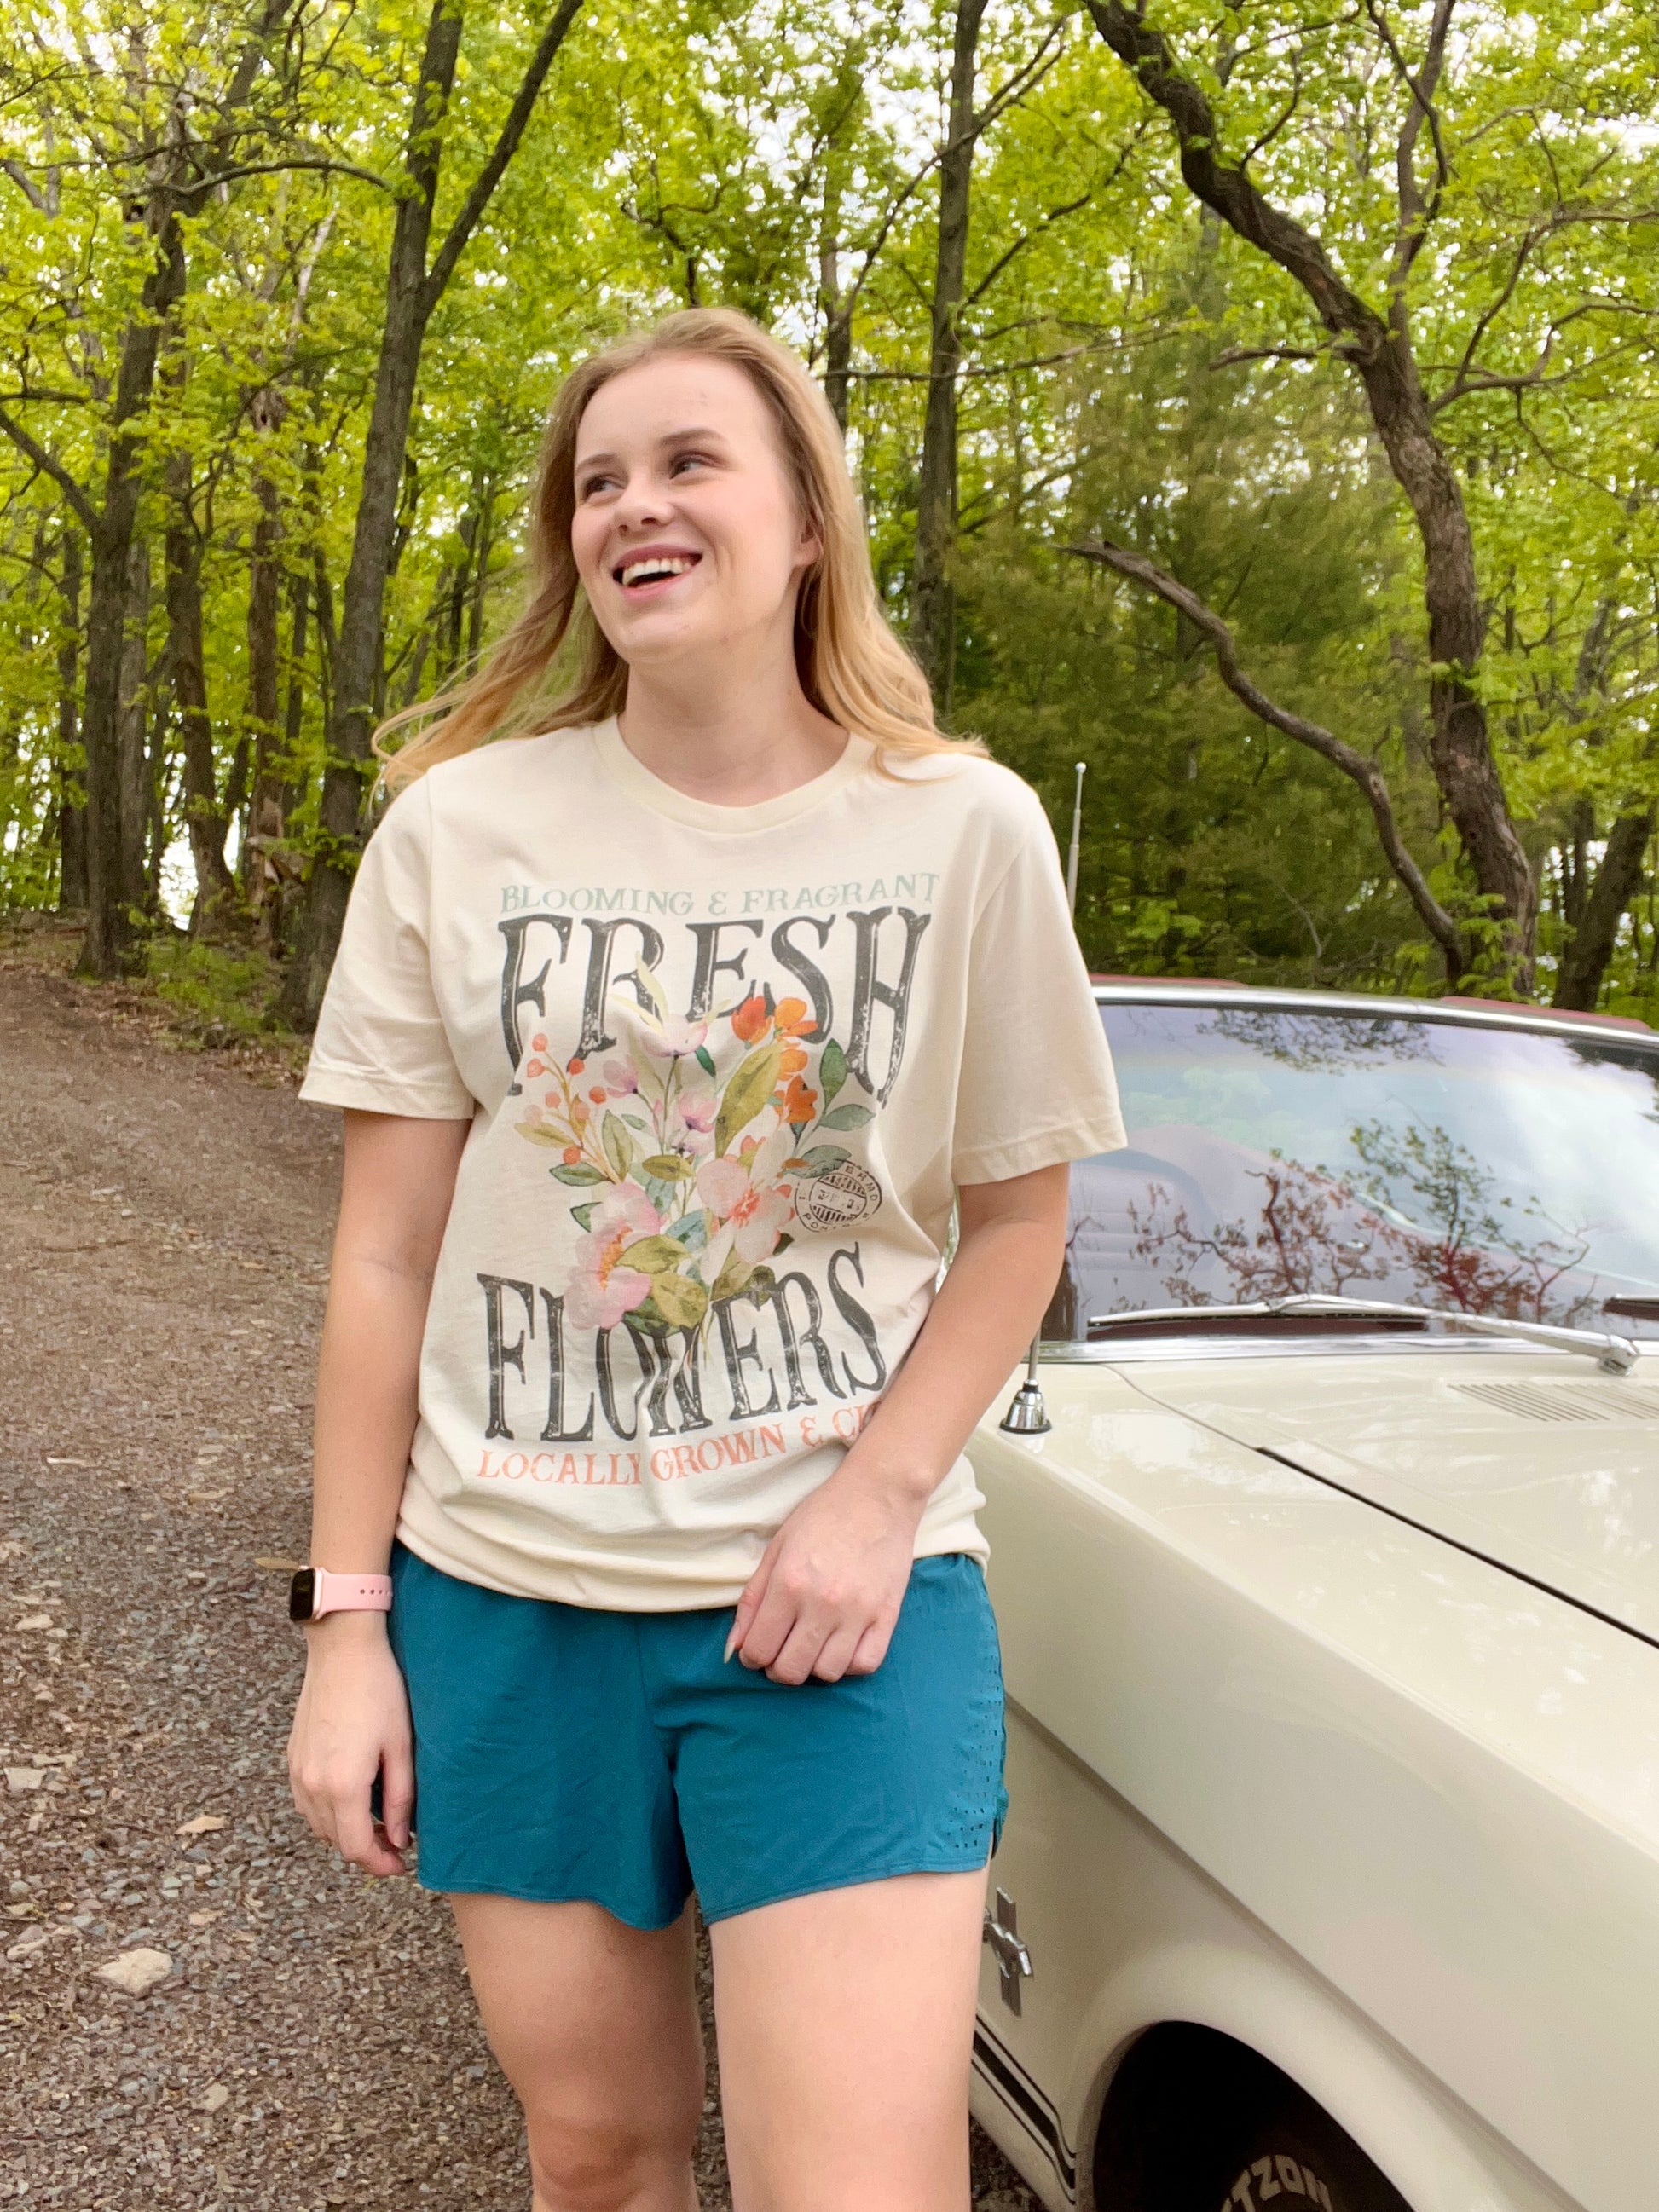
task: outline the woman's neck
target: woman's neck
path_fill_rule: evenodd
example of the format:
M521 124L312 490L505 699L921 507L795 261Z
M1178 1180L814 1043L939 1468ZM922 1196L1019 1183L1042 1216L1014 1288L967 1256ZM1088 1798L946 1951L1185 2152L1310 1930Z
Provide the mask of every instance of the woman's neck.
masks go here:
M720 683L688 683L685 672L632 668L619 726L629 752L653 774L687 795L716 805L744 805L781 796L824 773L841 757L848 732L811 706L802 690L792 662L785 671L767 671L746 680L727 670Z

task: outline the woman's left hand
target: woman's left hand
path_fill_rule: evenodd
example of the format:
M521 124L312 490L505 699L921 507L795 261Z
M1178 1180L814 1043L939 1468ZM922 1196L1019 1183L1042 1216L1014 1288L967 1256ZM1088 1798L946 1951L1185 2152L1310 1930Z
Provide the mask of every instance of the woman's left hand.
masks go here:
M875 1672L884 1657L911 1572L915 1532L925 1499L849 1458L788 1516L770 1542L739 1599L726 1653L780 1683L801 1684L812 1676L826 1681Z

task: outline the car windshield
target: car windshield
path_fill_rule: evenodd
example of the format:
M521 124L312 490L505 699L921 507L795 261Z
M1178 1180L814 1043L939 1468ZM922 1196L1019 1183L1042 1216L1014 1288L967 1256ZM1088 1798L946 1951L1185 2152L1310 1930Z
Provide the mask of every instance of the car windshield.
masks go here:
M1415 1016L1249 1006L1113 1003L1102 1010L1118 1077L1130 1148L1073 1164L1066 1272L1043 1327L1049 1340L1085 1338L1090 1316L1318 1293L1401 1302L1659 1337L1659 1043L1534 1033Z

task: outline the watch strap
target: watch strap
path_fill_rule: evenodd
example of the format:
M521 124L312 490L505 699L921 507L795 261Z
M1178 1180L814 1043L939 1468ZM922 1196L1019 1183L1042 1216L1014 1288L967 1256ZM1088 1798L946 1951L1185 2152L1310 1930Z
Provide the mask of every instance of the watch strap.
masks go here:
M392 1598L392 1582L388 1575L344 1574L313 1567L296 1574L290 1605L291 1617L313 1622L331 1613L344 1611L389 1611Z

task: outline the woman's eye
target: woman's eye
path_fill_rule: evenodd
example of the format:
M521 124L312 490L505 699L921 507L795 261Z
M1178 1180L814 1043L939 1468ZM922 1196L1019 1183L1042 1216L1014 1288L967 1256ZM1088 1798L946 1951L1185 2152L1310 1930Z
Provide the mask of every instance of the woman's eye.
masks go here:
M698 467L706 465L706 457L695 453L686 453L676 457L671 465L670 473L672 477L687 467Z
M610 488L616 480L610 476L596 475L583 481L580 489L580 496L585 499L592 496L596 492Z

